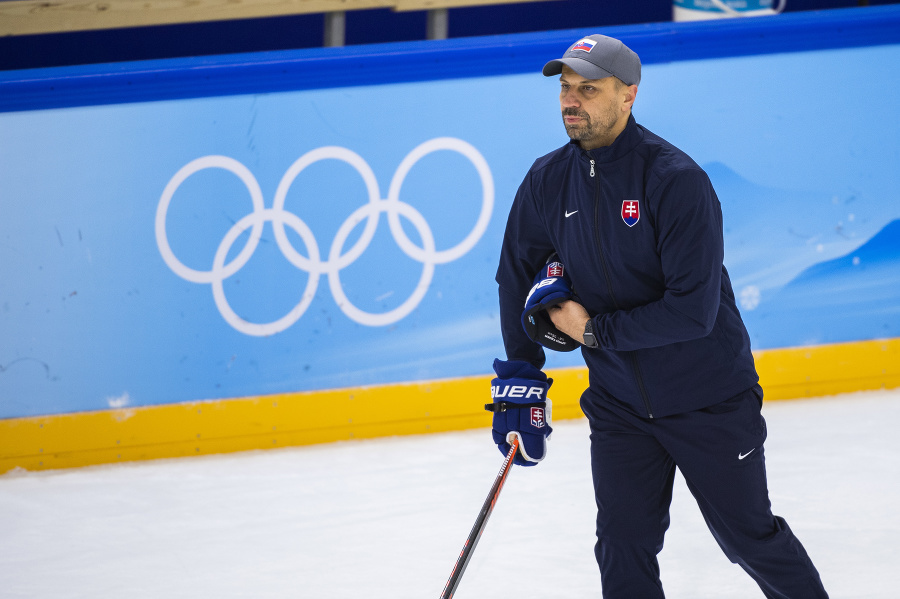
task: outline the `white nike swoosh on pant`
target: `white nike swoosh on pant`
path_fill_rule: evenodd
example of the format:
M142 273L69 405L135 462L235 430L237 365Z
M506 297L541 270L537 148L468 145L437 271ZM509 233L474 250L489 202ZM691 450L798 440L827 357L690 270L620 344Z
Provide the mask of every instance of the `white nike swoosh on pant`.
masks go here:
M751 454L755 451L755 447L745 454L743 453L739 453L738 459L741 460L742 460Z

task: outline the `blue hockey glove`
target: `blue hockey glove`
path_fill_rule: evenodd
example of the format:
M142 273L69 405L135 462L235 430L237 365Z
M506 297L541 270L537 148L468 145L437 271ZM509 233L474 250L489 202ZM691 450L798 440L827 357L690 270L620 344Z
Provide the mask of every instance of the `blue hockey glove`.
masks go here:
M535 277L533 286L526 299L525 306L522 316L522 323L525 330L530 339L550 349L562 352L572 351L580 347L579 343L555 327L546 310L550 307L572 298L573 294L570 281L565 274L563 263L556 261L551 261L542 268Z
M544 459L547 449L547 440L552 432L551 423L551 401L545 396L552 382L542 371L527 362L514 360L506 361L494 359L493 367L497 375L491 382L491 391L493 403L485 405L485 409L493 412L492 436L502 455L509 453L510 443L515 437L519 437L519 451L514 458L514 463L525 466L532 466Z

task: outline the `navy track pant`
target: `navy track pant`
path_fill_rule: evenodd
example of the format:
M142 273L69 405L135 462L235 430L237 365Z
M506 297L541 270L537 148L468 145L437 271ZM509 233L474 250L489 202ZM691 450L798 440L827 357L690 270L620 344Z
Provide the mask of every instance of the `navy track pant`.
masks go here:
M596 555L605 599L663 599L657 559L669 524L669 513L676 465L682 473L713 535L728 558L748 572L769 599L827 599L818 573L800 542L783 519L772 514L768 495L763 444L766 438L766 423L761 414L762 390L757 386L730 399L701 410L655 419L642 418L597 390L588 389L581 398L581 406L590 423L592 472L598 510Z

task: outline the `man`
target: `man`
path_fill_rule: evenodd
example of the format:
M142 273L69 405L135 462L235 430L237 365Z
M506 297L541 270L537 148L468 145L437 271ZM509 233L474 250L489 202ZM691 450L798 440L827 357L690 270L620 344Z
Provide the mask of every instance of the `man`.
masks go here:
M771 513L764 461L765 422L761 414L762 394L744 326L723 261L723 228L720 204L705 172L683 152L636 123L631 113L640 80L640 59L618 40L595 34L573 44L560 59L545 64L544 76L559 75L562 118L570 143L535 161L519 189L509 216L498 271L502 330L508 361L496 360L493 386L494 438L504 453L515 436L522 442L517 464L533 465L545 457L550 416L543 413L549 381L540 370L545 362L544 346L565 350L580 347L589 370L589 386L580 399L591 428L592 472L598 510L596 552L604 598L663 598L657 558L668 524L675 468L680 469L715 539L732 562L739 564L758 584L767 598L827 598L816 568L785 521Z

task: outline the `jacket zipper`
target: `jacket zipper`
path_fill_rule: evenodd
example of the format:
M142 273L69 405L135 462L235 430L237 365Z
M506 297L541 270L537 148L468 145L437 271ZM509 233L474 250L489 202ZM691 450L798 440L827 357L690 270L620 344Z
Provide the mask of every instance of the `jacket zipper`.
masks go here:
M595 161L590 158L590 177L595 179L594 210L594 235L598 250L601 265L608 288L609 293L615 307L618 311L619 307L614 291L610 274L603 251L600 234L600 207L601 193L600 178L595 175ZM651 407L648 395L643 381L642 374L635 352L629 352L634 373L636 378L643 402L649 418L654 418Z

